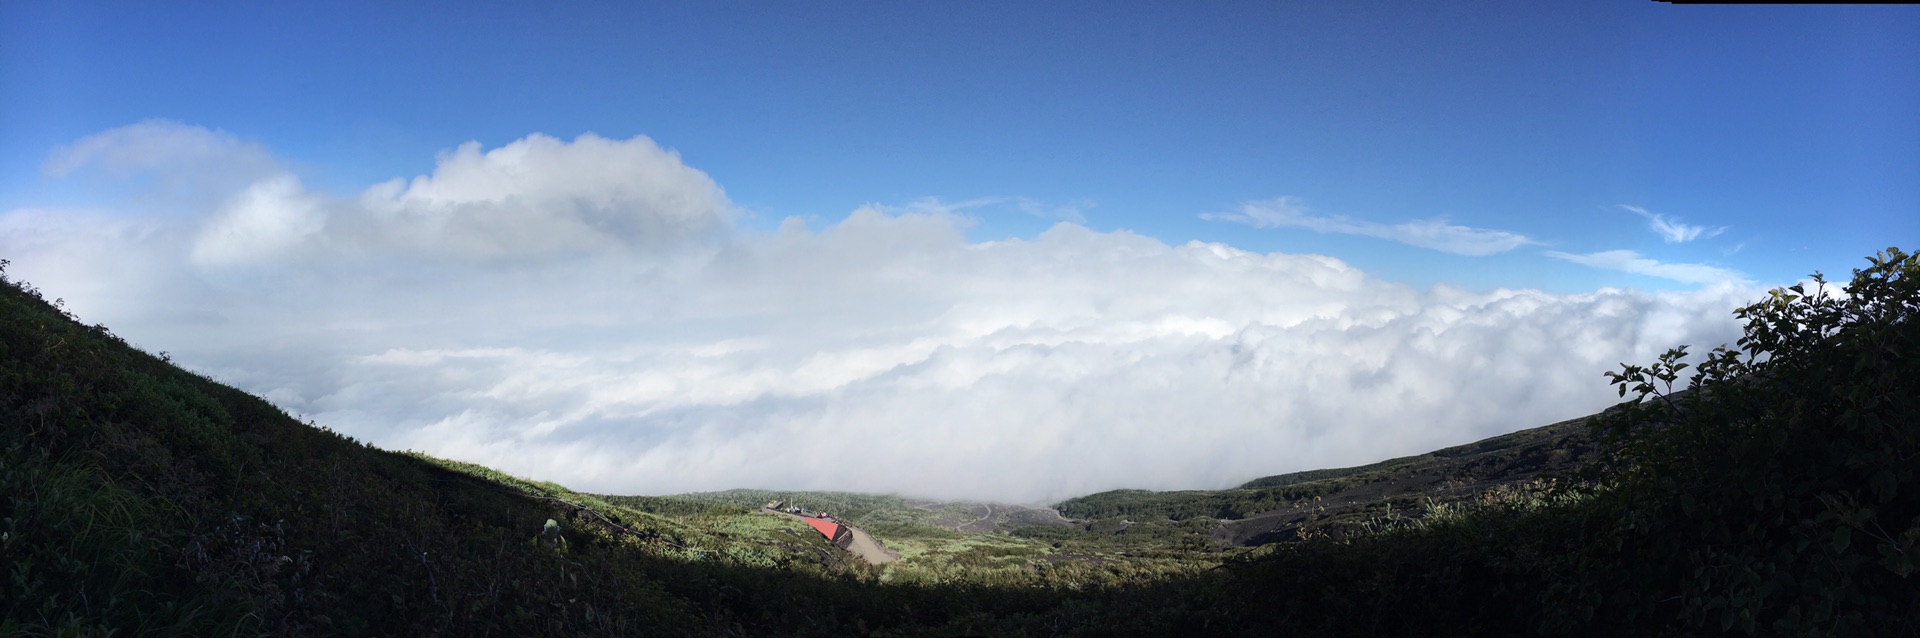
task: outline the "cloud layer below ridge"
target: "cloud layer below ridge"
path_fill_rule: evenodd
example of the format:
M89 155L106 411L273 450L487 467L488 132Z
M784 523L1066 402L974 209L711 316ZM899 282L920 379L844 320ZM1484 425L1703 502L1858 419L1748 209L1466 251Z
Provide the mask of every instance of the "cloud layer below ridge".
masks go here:
M261 170L184 217L32 208L0 213L0 247L19 275L68 300L81 316L311 419L386 447L418 449L593 491L648 494L745 487L897 492L935 497L1041 501L1119 487L1163 489L1217 487L1283 471L1364 463L1590 413L1616 400L1600 373L1684 343L1712 346L1738 335L1729 311L1754 291L1727 283L1690 292L1599 291L1562 295L1523 290L1417 289L1372 277L1330 256L1252 253L1212 242L1182 244L1063 222L1034 238L969 243L962 212L921 201L908 210L869 205L817 230L791 219L774 232L744 231L719 185L650 140L534 136L488 151L473 143L443 154L431 174L374 185L349 197L313 192L286 170ZM157 122L89 139L55 159L60 173L129 166L192 183L262 151L207 129ZM1374 235L1471 255L1508 250L1531 239L1438 223L1388 227L1271 211L1285 202L1257 208L1268 222ZM155 161L173 146L184 161Z

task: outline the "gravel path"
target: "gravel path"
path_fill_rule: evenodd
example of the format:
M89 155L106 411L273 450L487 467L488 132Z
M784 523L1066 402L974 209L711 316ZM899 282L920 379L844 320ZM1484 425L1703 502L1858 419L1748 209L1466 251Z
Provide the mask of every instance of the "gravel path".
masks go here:
M886 548L866 532L856 527L847 526L851 533L852 540L847 549L871 564L880 565L892 562L898 559L899 555L897 551Z
M899 552L887 548L865 531L843 521L833 520L850 531L851 539L846 549L872 565L883 565L899 559ZM802 516L783 511L764 508L759 511L764 514L772 514L785 516L804 521Z

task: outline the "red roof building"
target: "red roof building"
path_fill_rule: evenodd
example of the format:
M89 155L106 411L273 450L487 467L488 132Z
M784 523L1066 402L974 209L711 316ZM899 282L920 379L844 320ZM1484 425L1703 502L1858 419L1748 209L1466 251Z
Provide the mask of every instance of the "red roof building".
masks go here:
M834 522L808 517L804 521L821 533L832 543L837 545L841 544L843 537L850 537L850 532L841 524Z

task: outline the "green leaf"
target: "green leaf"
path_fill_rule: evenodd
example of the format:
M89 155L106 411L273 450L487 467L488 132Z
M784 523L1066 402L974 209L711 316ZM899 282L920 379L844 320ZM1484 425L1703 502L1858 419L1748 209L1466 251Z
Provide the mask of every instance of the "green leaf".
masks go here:
M1898 486L1897 476L1891 469L1883 469L1872 478L1873 489L1880 502L1885 503L1892 501L1896 494Z

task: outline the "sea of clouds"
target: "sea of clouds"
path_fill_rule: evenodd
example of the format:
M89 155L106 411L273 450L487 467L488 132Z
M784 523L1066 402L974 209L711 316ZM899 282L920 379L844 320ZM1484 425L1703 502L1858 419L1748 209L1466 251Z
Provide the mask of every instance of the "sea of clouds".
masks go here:
M1254 253L1211 242L1182 244L1063 222L1031 239L969 242L969 217L932 201L905 207L866 206L824 225L789 219L775 231L751 231L718 183L650 140L530 136L491 150L473 143L442 153L432 174L374 184L348 197L313 191L266 149L218 131L169 122L148 122L91 136L53 154L49 173L138 182L157 191L143 209L16 209L0 213L0 253L14 274L140 346L269 399L289 412L387 448L419 450L590 491L643 495L745 487L891 492L941 498L1042 502L1111 488L1210 489L1280 472L1368 463L1588 414L1619 400L1601 374L1683 343L1708 348L1739 336L1731 310L1758 294L1749 286L1722 283L1687 292L1420 289L1376 278L1328 256Z

